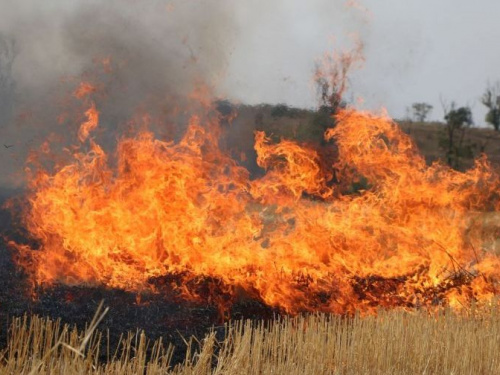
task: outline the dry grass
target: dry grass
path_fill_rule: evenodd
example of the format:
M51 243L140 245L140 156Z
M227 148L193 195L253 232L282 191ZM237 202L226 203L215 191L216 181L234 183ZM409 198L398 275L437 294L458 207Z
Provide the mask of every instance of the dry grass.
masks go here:
M226 326L226 338L221 342L217 342L215 333L209 333L200 343L191 338L184 363L175 367L170 366L173 348L158 341L150 344L143 333L131 334L123 337L122 344L115 352L106 351L107 361L98 362L100 343L107 338L93 329L103 313L98 314L87 330L82 333L54 321L38 317L13 319L7 347L1 354L0 374L193 374L442 374L500 374L500 360L497 353L500 348L500 316L496 309L480 316L458 316L448 311L434 314L425 313L381 312L378 317L355 318L349 319L332 316L308 316L280 320L272 323L238 322Z
M398 125L415 141L419 150L428 162L439 160L446 163L446 151L440 145L440 139L446 139L445 128L444 123L425 123L398 121ZM465 130L464 137L464 144L469 144L474 145L472 150L475 159L483 152L487 155L489 160L497 167L500 163L500 133L488 128L483 128L473 127ZM473 159L464 158L461 162L463 168L469 168L473 166Z

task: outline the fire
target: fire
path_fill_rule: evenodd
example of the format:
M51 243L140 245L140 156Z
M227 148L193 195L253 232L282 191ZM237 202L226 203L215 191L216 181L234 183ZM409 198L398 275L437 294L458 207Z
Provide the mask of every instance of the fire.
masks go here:
M116 162L90 136L99 123L98 107L91 100L78 135L82 147L76 148L71 161L53 171L39 170L30 181L29 209L25 215L26 228L40 244L38 251L19 246L19 261L38 283L92 284L135 291L156 290L155 281L173 274L177 281L170 283L183 297L196 300L202 299L201 285L208 280L212 281L204 292L224 310L242 293L288 312L315 311L340 313L373 312L380 306L406 308L437 305L464 306L472 302L489 303L497 294L500 258L484 223L487 216L497 221L499 176L482 157L473 169L463 173L439 164L427 165L413 143L386 114L378 115L347 109L338 112L336 127L325 132L326 139L335 141L340 153L335 166L335 183L331 173L323 169L319 154L313 149L285 139L273 145L262 131L254 134L258 164L267 171L263 177L251 180L249 172L218 147L219 125L217 116L192 116L184 136L177 142L156 139L152 132L144 131L118 140ZM79 97L88 99L94 89L89 85L82 85L77 91Z
M99 114L94 104L92 103L91 107L87 110L85 114L87 118L87 121L82 124L80 128L78 133L78 137L81 142L84 142L88 137L91 131L95 129L98 125L99 119Z

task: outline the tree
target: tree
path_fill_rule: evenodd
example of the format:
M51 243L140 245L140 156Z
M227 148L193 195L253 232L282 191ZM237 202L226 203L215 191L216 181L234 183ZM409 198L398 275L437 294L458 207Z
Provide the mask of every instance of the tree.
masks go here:
M493 126L496 132L500 130L500 82L495 82L497 83L493 85L488 83L486 90L481 99L482 104L486 106L488 109L485 119L486 122Z
M356 40L352 49L325 55L321 62L317 62L315 70L315 82L319 98L319 108L313 119L312 126L317 128L316 132L321 133L321 143L326 143L323 136L326 129L335 126L335 121L334 117L340 109L345 108L347 104L344 100L344 95L348 88L348 76L351 70L361 65L364 60L363 53L363 42Z
M413 116L417 122L425 122L426 119L428 115L429 115L433 108L433 106L429 104L424 102L419 102L421 103L414 103L412 104Z
M470 107L466 106L456 108L454 102L452 102L450 107L442 101L443 110L445 114L444 118L446 122L445 126L446 132L445 137L440 140L440 145L445 149L447 164L451 167L457 169L460 167L460 158L472 158L475 145L470 143L470 141L465 141L465 131L472 126L473 122L472 115Z
M287 104L286 104L281 103L274 106L271 111L271 116L275 118L286 117L288 117L290 113L290 109Z

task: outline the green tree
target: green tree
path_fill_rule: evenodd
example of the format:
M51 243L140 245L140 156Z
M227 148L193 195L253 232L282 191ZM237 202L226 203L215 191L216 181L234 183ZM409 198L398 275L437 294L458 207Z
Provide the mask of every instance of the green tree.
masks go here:
M446 122L445 127L445 136L440 141L440 145L446 150L446 160L448 165L453 168L459 169L460 165L460 160L463 158L472 158L475 145L465 140L466 129L470 128L473 124L471 109L467 106L456 108L453 102L449 108L443 104L443 109L445 114L444 118Z
M421 103L413 103L412 106L413 116L416 121L421 122L425 122L425 121L432 110L433 106L429 104L424 102L419 102Z
M482 104L486 106L488 109L485 119L486 122L493 126L496 132L500 130L500 84L498 81L495 85L488 84L486 90L481 99Z

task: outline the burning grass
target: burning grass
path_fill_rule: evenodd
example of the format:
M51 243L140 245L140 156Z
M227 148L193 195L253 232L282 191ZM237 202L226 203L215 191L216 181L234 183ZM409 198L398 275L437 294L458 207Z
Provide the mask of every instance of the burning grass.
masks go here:
M118 141L116 162L87 134L98 125L98 114L92 101L85 121L80 128L82 144L72 156L72 161L51 171L42 169L32 175L24 221L30 235L41 246L37 249L10 243L18 252L17 262L26 269L35 284L97 285L133 291L156 290L150 281L176 275L182 280L171 285L185 300L203 301L197 288L198 280L216 280L216 288L208 291L208 300L216 301L223 316L242 290L250 297L288 313L313 312L348 314L373 312L379 307L415 307L441 304L458 307L478 302L487 303L498 294L500 256L490 250L491 238L486 238L480 219L500 210L500 174L483 158L476 161L475 167L465 172L458 172L440 164L427 165L409 137L389 118L345 109L336 114L337 126L325 132L325 140L335 140L340 155L334 165L336 182L328 170L323 169L320 154L311 148L286 139L274 144L263 132L255 132L257 163L267 171L262 177L251 179L248 171L219 148L220 118L192 116L183 138L178 142L161 141L148 130Z
M479 314L471 309L467 315L459 315L449 310L441 310L433 314L428 311L409 312L393 311L381 311L377 316L344 318L330 315L310 315L278 319L271 322L239 321L225 323L221 339L214 329L200 341L193 337L189 339L184 363L172 365L173 347L160 341L150 342L142 332L130 333L122 337L121 343L114 351L107 343L107 335L93 330L103 314L97 315L84 333L59 322L37 316L16 318L12 321L7 346L1 354L0 374L7 374L166 374L395 374L492 374L500 371L497 353L500 342L500 316L497 308L492 308Z
M427 164L411 139L385 114L370 114L347 107L336 111L335 127L325 130L323 147L331 147L330 153L290 139L272 140L269 134L257 130L254 135L255 161L263 173L255 176L220 144L224 137L224 119L212 110L213 101L199 89L197 110L189 110L184 133L178 138L163 138L150 129L149 120L118 137L110 151L97 135L102 127L98 89L90 85L81 85L74 96L82 101L84 115L72 146L64 148L65 158L52 160L48 142L28 160L28 190L20 217L29 236L27 245L9 240L15 263L28 275L31 295L58 287L100 289L135 294L137 309L142 303L140 295L159 295L168 301L216 307L221 321L229 321L234 304L247 300L291 317L305 313L328 314L279 319L271 323L226 323L224 339L211 332L200 342L190 341L184 364L171 367L173 349L158 342L148 346L144 334L128 335L113 356L104 336L83 334L37 318L14 322L4 362L6 371L61 373L143 373L170 372L185 373L422 373L491 373L498 370L492 358L498 343L496 310L485 317L458 317L478 305L482 310L498 299L500 278L498 231L500 227L500 173L482 156L469 171L459 172L439 163ZM71 292L63 297L70 305L75 297ZM446 311L429 316L438 306ZM380 309L397 310L391 313L380 313Z

